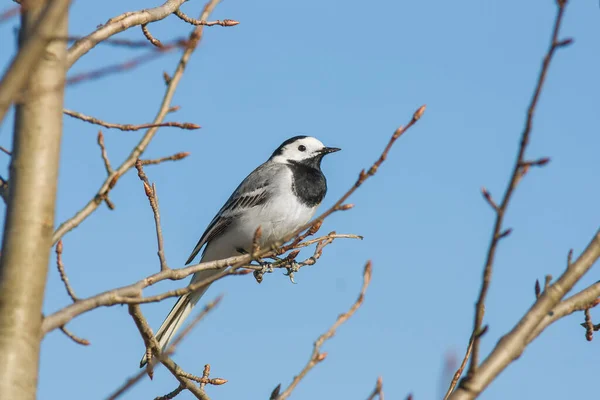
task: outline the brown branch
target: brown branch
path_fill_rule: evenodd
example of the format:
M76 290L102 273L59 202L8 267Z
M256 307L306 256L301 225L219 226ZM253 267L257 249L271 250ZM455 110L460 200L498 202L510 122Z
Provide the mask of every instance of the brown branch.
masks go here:
M209 398L204 391L200 387L195 385L193 381L183 376L181 368L176 364L165 354L160 353L160 347L138 305L129 305L129 312L135 323L137 328L147 347L151 347L154 354L160 354L159 362L166 367L177 380L199 400L209 400ZM147 365L152 368L152 364L150 361ZM151 374L151 369L147 370Z
M107 151L105 147L103 132L99 129L97 137L97 142L101 150L101 156L108 176L112 175L114 171L110 163L108 156Z
M163 396L156 397L154 400L170 400L174 398L178 395L184 390L185 390L185 386L181 384L177 387L177 388L167 394Z
M184 330L179 334L177 336L164 353L164 355L169 355L173 353L176 347L204 317L209 312L217 306L222 298L222 294L204 307L204 308ZM130 378L126 380L126 382L112 393L108 398L108 400L113 400L119 397L126 392L147 375L147 371L152 371L156 363L159 362L159 358L148 357L147 368L142 370ZM150 354L156 354L153 350L153 347L150 339L146 338L144 343L148 348ZM218 379L221 384L228 382L221 378L215 378L216 383ZM200 388L203 389L204 385L200 385ZM151 335L151 329L147 332ZM148 325L146 324L147 328L150 329ZM159 357L163 356L162 352Z
M482 283L475 309L474 324L472 334L475 338L473 344L472 355L467 377L475 373L479 364L480 332L482 328L485 303L491 280L494 260L499 241L511 232L507 230L503 231L504 216L517 185L529 166L524 163L525 152L529 141L532 128L532 122L549 66L553 56L558 48L564 45L557 41L564 11L564 2L559 2L557 15L554 26L550 47L544 59L535 89L528 110L524 129L521 136L517 157L515 161L510 179L501 202L497 207L487 192L484 188L484 196L496 211L496 217L492 235L488 249L482 279Z
M212 21L208 21L195 19L190 17L183 12L179 8L173 13L179 18L187 23L197 26L211 26L218 25L226 27L234 26L239 24L239 21L228 19Z
M61 326L59 329L68 337L76 343L82 345L86 346L90 345L90 343L87 339L81 338L77 336L68 330L65 326Z
M558 304L548 313L544 317L538 325L527 337L527 344L531 343L536 338L550 325L559 320L575 312L582 311L598 304L598 299L600 296L600 281L562 301Z
M69 280L66 274L62 260L62 255L63 247L62 240L59 240L57 244L55 249L57 261L57 268L61 279L65 286L67 292L69 296L73 302L77 302L79 300L70 284Z
M141 161L138 159L135 164L135 166L138 172L138 176L143 183L145 192L152 210L154 218L158 249L157 254L159 258L161 271L169 270L164 250L164 244L161 225L160 222L160 215L155 184L150 185L147 177L143 170Z
M370 395L367 400L373 400L377 397L380 400L384 400L383 385L383 381L381 375L377 380L376 385L374 389Z
M1 151L10 156L12 155L12 152L5 148L6 147L0 146L0 151Z
M170 156L164 157L156 159L152 159L140 160L142 166L143 165L153 165L161 163L167 161L176 161L185 158L191 154L188 152L180 152Z
M157 125L148 129L140 141L125 160L110 177L103 182L96 195L80 210L72 217L64 222L58 227L53 236L53 243L55 243L67 233L76 227L98 208L103 196L107 194L115 185L120 177L127 172L144 152L158 130ZM145 10L110 21L106 25L84 39L80 42L76 42L69 51L68 57L71 64L100 41L131 26L136 25L137 20L139 24L149 22L149 18L153 16L162 19L179 7L184 0L168 0L163 6L153 9ZM193 52L202 38L202 27L197 27L191 33L185 50L167 87L156 117L152 123L156 125L162 123L170 109L173 96ZM208 18L217 3L212 1L205 7L201 18Z
M235 275L239 269L245 268L252 260L252 255L244 255L198 264L179 269L173 269L157 273L132 284L104 292L80 301L76 304L64 308L45 318L41 330L46 333L63 325L76 316L101 306L108 306L118 304L137 304L160 301L165 298L179 296L194 290L229 275ZM396 140L419 120L425 110L425 106L421 106L415 113L407 125L396 130L379 158L371 167L368 172L362 171L354 185L329 209L312 221L301 227L274 244L273 248L280 248L275 251L268 249L262 249L258 257L270 257L274 255L278 255L293 249L293 241L290 245L279 247L300 235L308 229L320 223L327 217L336 211L340 211L340 206L370 177L374 175L385 159ZM184 278L193 273L203 270L223 269L229 267L233 267L211 277L182 288L154 296L141 297L142 289L165 279L175 280ZM97 205L92 206L88 205L74 217L59 227L54 238L60 238L64 233L78 225L90 213L94 211ZM107 190L113 186L105 183Z
M161 5L153 8L140 10L138 11L125 13L116 17L112 18L98 28L92 33L78 40L69 48L67 58L68 67L70 67L81 57L98 44L116 34L135 26L149 23L164 19L180 7L186 0L167 0Z
M347 321L363 303L366 290L370 282L372 271L371 261L366 263L363 274L363 284L359 295L357 299L346 313L339 315L335 323L323 334L314 342L312 354L308 362L298 375L294 377L290 385L281 393L273 400L282 400L287 399L298 384L306 375L313 368L327 357L327 353L322 353L321 350L322 345L335 334L340 325Z
M550 285L540 296L529 310L508 334L500 340L490 354L482 363L474 374L462 379L457 389L449 399L458 400L474 399L513 361L521 355L528 344L552 322L559 318L550 311L567 315L573 307L579 306L584 302L587 307L597 299L600 288L600 284L596 284L580 293L562 302L561 300L593 265L600 257L600 228L583 252L576 261L572 263L555 283ZM595 295L591 300L589 295Z
M452 380L448 389L444 397L444 400L447 400L453 392L465 368L471 354L472 348L473 348L474 336L472 335L469 341L467 349L460 366L457 370L453 376Z
M144 35L151 44L159 48L164 48L164 46L161 41L155 38L150 32L147 27L147 24L141 24L141 29Z

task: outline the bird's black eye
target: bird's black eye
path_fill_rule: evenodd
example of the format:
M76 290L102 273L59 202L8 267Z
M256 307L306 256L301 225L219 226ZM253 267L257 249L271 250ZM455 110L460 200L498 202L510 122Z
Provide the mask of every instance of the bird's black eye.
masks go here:
M300 145L299 147L298 145L298 150L302 152L304 152L306 150L306 146L302 145Z

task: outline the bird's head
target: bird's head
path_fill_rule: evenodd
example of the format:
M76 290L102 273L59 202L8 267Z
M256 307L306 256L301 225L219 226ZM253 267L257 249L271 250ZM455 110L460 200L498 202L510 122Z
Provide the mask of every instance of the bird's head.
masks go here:
M322 159L325 155L342 150L338 148L327 147L320 141L314 137L306 136L295 136L282 143L273 153L270 159L275 162L284 163L294 162L306 164L316 167L319 167Z

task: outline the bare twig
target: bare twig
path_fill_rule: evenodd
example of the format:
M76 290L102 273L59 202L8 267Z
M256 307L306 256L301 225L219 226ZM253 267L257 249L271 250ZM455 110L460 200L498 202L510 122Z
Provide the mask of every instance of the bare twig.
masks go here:
M100 147L101 151L101 155L107 174L110 176L114 171L110 163L107 152L105 146L103 133L100 129L97 136L97 142Z
M544 59L533 96L529 105L524 129L521 136L518 153L507 188L500 204L496 206L488 192L484 189L484 197L497 212L492 235L489 245L482 278L482 283L476 306L473 330L474 340L471 360L468 372L468 376L476 372L479 361L479 353L480 343L479 332L482 328L485 303L491 279L495 255L499 241L511 232L507 230L503 231L504 216L516 187L519 181L529 166L524 159L532 128L533 118L552 57L557 49L563 45L557 40L564 11L564 3L559 1L557 15L554 26L550 47Z
M551 323L562 316L569 314L575 309L584 305L581 309L587 308L596 301L600 292L600 284L596 284L576 295L562 302L561 300L593 265L600 257L600 228L583 252L559 278L543 292L533 305L509 333L500 340L490 354L482 363L474 374L462 379L459 386L449 399L456 400L474 399L513 361L521 355L528 344Z
M0 151L1 151L10 156L12 155L12 152L5 148L6 147L0 146Z
M78 59L98 44L104 41L114 35L135 26L149 23L164 19L178 9L185 0L167 0L161 5L153 8L140 10L138 11L125 13L111 19L97 29L92 33L76 41L68 50L67 62L69 67L73 65Z
M156 159L152 159L140 160L142 166L143 165L153 165L161 163L167 161L176 161L185 158L191 154L188 152L180 152L173 155Z
M531 343L536 338L550 325L562 318L575 312L581 311L595 306L599 303L600 291L600 281L562 301L558 304L549 312L544 317L535 329L527 336L527 344Z
M60 329L64 334L76 343L82 345L86 346L90 345L90 343L87 339L81 338L77 336L67 329L65 326L61 326Z
M239 21L228 19L212 21L208 21L195 19L190 17L183 12L179 8L173 13L182 20L190 24L197 26L212 26L217 25L227 27L238 25Z
M370 395L367 400L374 400L376 397L380 400L384 400L383 385L383 381L381 375L377 380L376 385L374 389Z
M170 400L174 398L179 394L185 389L185 386L181 384L177 387L177 388L167 394L163 396L156 397L155 400Z
M165 354L160 353L160 347L138 305L129 305L129 312L133 319L145 343L146 347L151 347L154 354L160 354L159 361L163 365L168 369L177 380L199 400L209 400L203 389L195 385L193 381L183 376L181 368L176 364ZM146 364L151 367L152 363Z
M203 311L196 316L194 320L177 336L165 352L165 355L169 355L173 353L175 348L190 332L199 321L220 302L222 296L220 296L204 307ZM138 382L145 377L148 370L152 370L157 361L159 359L147 356L148 363L146 364L149 366L146 370L142 370L130 378L126 380L126 382L111 394L108 398L108 400L113 400L121 396ZM214 384L226 383L227 381L221 378L215 378ZM154 353L150 341L148 341L150 354ZM202 390L204 387L204 383L199 386ZM207 367L210 369L209 365L205 366L205 372ZM177 389L170 393L171 394L175 393ZM208 378L208 374L206 374L206 378ZM174 396L178 394L178 391Z
M65 271L64 266L62 259L62 254L63 248L62 239L57 242L55 250L57 259L57 267L60 277L64 284L67 292L69 296L73 302L77 302L79 300L70 284L70 283Z
M160 215L155 184L150 185L147 177L143 170L142 162L138 159L135 164L139 177L143 182L145 193L149 201L153 214L155 222L155 227L157 238L158 251L157 254L159 258L161 271L169 270L164 250L164 243L160 221Z
M448 389L444 397L444 400L447 400L454 390L465 368L471 354L472 348L473 346L474 336L472 335L469 341L467 350L459 368L457 370L453 376L452 380Z
M339 315L335 323L323 334L315 341L310 359L306 365L297 376L295 376L289 386L280 394L274 399L279 400L287 399L298 384L306 375L313 368L327 357L327 353L321 352L321 348L325 341L329 339L335 334L338 327L349 319L363 303L365 294L370 282L372 271L371 261L369 261L365 266L363 274L363 284L359 295L357 299L346 313Z
M68 57L71 64L100 41L131 26L149 22L151 18L162 19L171 13L182 4L184 0L168 0L163 6L153 9L145 10L119 17L110 21L103 27L79 42L75 43L69 51ZM109 192L115 185L119 178L128 171L143 153L158 130L157 125L148 129L140 141L123 163L118 167L114 173L103 182L96 195L79 211L72 217L60 225L53 235L53 243L57 241L68 232L76 227L97 209L102 200L102 196ZM191 56L202 37L202 27L197 27L190 35L186 48L167 87L157 114L152 124L161 124L171 108L171 101ZM204 9L201 18L207 18L216 5L216 1L212 1Z
M161 41L155 38L150 32L147 27L147 24L141 24L141 29L144 35L148 40L151 44L159 48L163 48L164 46Z

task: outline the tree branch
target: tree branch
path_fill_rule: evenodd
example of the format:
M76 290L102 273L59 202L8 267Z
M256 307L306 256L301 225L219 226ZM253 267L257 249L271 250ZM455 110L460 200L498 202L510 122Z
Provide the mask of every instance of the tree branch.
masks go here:
M131 124L121 124L111 123L68 109L63 109L64 114L65 114L83 121L102 126L110 129L112 128L124 131L134 131L151 128L166 127L175 127L187 130L195 130L201 128L197 124L186 122L183 123L177 122L148 123L135 125Z
M474 338L471 361L469 366L468 375L474 374L478 368L481 331L483 327L483 317L486 299L491 280L494 260L499 241L510 233L510 229L503 231L503 224L506 211L513 194L519 182L528 170L529 166L524 159L532 128L533 118L552 57L558 48L570 43L564 41L558 42L558 36L566 1L558 0L558 9L551 40L551 44L543 62L536 86L528 110L524 128L521 138L518 153L509 182L499 206L494 202L486 188L482 189L483 195L495 211L496 215L493 231L487 254L480 291L476 305L474 323L472 334ZM538 164L543 166L546 162Z
M78 40L69 48L67 58L67 64L69 68L81 57L89 51L99 43L118 33L122 32L134 26L145 24L161 20L167 17L180 7L186 0L167 0L162 5L149 9L145 9L133 12L128 12L110 19L92 33Z
M53 0L55 1L44 2L45 7L40 14L35 14L39 18L34 26L30 27L30 31L26 37L24 36L18 53L14 58L0 82L0 123L2 122L8 110L18 94L24 86L43 58L42 55L48 44L51 36L56 34L56 29L60 24L70 4L70 0ZM37 8L37 6L30 5L29 9ZM32 0L29 3L36 3Z
M298 384L306 375L313 368L327 357L327 353L321 353L321 348L325 341L333 337L340 325L341 325L354 315L357 309L362 305L366 291L371 279L372 271L371 261L368 261L365 266L363 273L363 284L359 295L357 299L346 313L339 315L335 323L323 334L314 342L312 354L308 362L298 375L294 377L289 386L281 393L270 398L273 400L283 400L287 399Z
M112 175L105 180L95 196L79 211L71 218L61 224L54 233L53 243L55 243L67 233L76 227L95 211L109 192L115 185L120 177L128 171L145 150L159 128L154 127L149 129L127 158ZM71 57L84 54L96 44L99 38L109 37L111 32L117 33L127 28L127 24L139 21L152 15L166 17L161 14L171 9L159 9L146 10L126 16L122 16L107 23L106 28L101 28L93 34L75 43L69 53ZM194 29L190 36L187 46L176 68L175 72L169 82L163 99L153 123L158 124L162 123L165 117L169 113L171 101L188 62L202 37L203 28L201 26ZM205 8L202 14L202 18L207 18L218 2L212 0ZM169 0L162 7L177 5L169 13L178 8L182 1Z
M512 330L499 341L489 356L484 360L475 373L460 381L460 385L450 398L452 400L460 400L473 399L479 395L510 363L521 355L528 344L532 340L546 327L555 320L547 315L558 305L561 300L593 265L600 257L600 228L596 233L587 247L579 257L562 275L555 283L550 285L547 290L543 292L533 305ZM563 305L559 307L558 311L566 315L569 309L574 307L582 301L587 301L588 296L597 294L600 289L595 285L585 291L565 301Z

